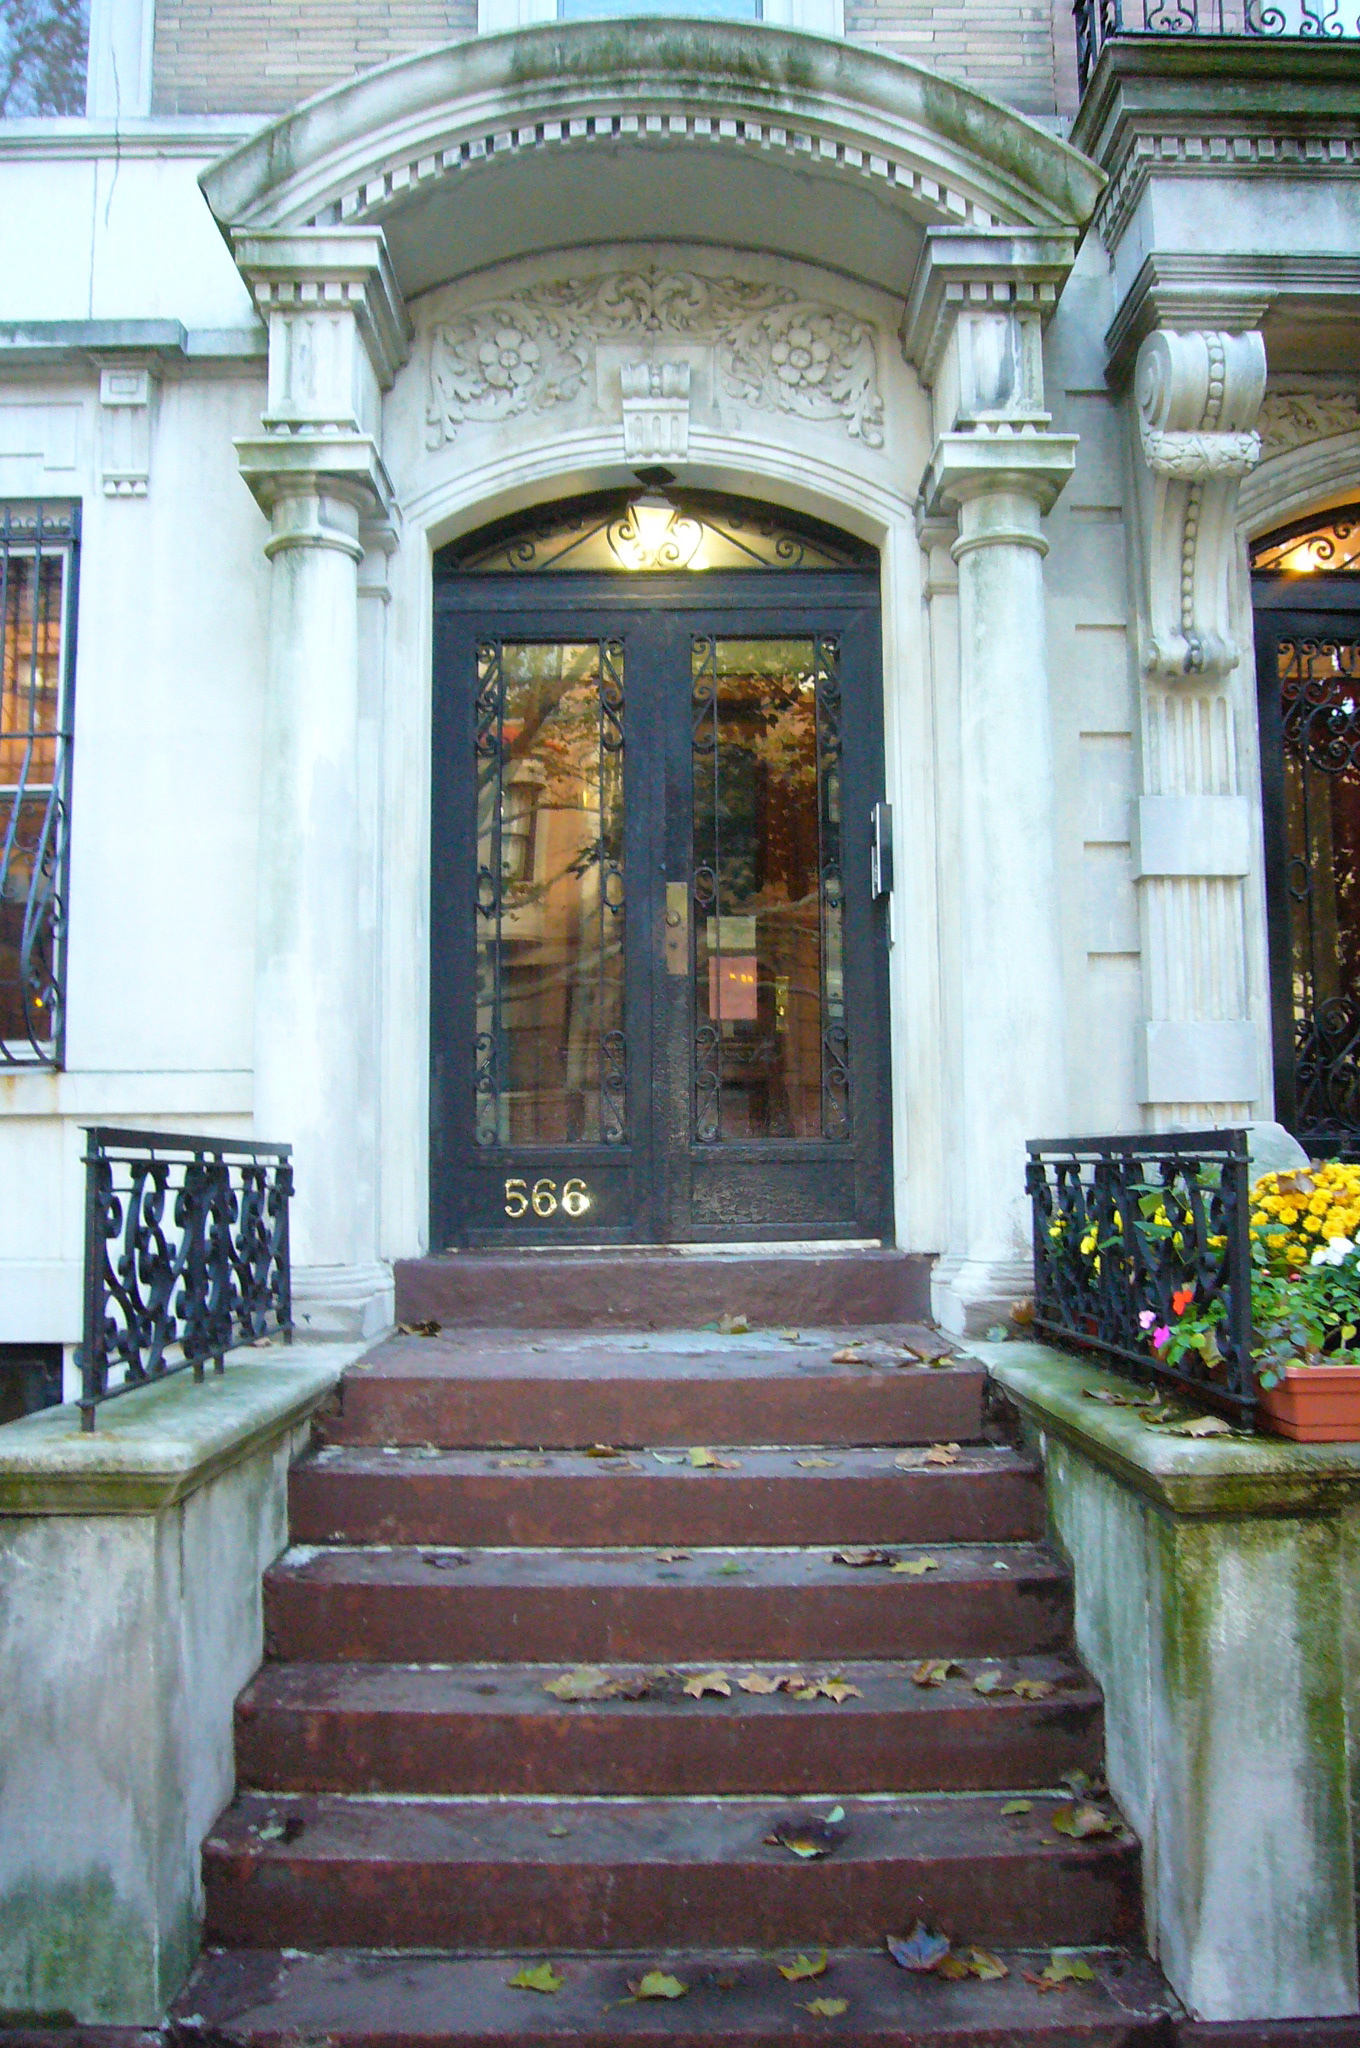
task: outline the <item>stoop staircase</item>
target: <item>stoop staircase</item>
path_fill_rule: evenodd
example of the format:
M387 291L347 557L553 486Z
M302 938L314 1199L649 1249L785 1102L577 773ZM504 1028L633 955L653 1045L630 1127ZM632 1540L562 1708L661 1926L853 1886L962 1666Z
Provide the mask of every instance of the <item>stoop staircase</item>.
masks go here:
M881 1254L739 1260L581 1255L431 1260L399 1277L401 1312L439 1320L439 1335L391 1337L352 1369L291 1482L292 1546L265 1578L267 1661L237 1705L238 1795L205 1844L206 1952L172 2019L179 2037L356 2048L646 2037L763 2045L803 2036L969 2048L1149 2048L1172 2038L1164 1988L1140 1951L1139 1849L1128 1835L1069 1840L1051 1828L1070 1771L1099 1772L1102 1699L1072 1653L1070 1576L1045 1542L1038 1469L984 1424L984 1372L964 1358L918 1367L831 1361L851 1337L899 1337L923 1290L914 1262ZM947 1981L897 1968L883 1945L919 1920L1003 1957L1006 1979ZM565 1702L543 1687L580 1664L602 1667L640 1695ZM832 1816L830 1854L803 1858L769 1837L784 1821ZM858 1688L842 1700L741 1688L796 1672ZM1085 1950L1095 1980L1037 1987L1053 1947ZM767 1326L728 1336L698 1324L773 1305L798 1342ZM632 2003L627 1987L658 1967L687 1985L684 1997ZM972 1686L985 1670L1054 1687L1038 1699ZM881 1546L916 1570L835 1562L835 1550ZM827 1949L822 1977L789 1984L774 1965ZM562 1988L539 1994L506 1981L547 1958ZM942 1685L914 1684L910 1667L925 1657L957 1662ZM687 1697L684 1679L717 1670L732 1690ZM956 1463L925 1461L933 1444L957 1445Z

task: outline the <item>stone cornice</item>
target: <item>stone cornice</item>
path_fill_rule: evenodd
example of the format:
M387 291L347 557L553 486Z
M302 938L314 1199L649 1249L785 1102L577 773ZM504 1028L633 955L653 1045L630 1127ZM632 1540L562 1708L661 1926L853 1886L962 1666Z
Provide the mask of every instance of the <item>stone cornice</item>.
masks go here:
M1360 176L1360 75L1354 43L1274 44L1270 39L1156 36L1112 42L1105 47L1075 122L1071 140L1100 164L1110 181L1096 209L1095 225L1108 248L1116 247L1151 177L1308 175L1325 178Z
M0 375L7 369L77 365L109 356L133 353L154 360L162 371L196 363L258 362L267 354L267 339L262 327L214 330L187 329L177 320L61 320L0 322Z
M906 304L901 327L902 350L928 387L932 386L954 322L962 311L993 307L1036 313L1043 323L1052 313L1075 256L1075 234L1068 232L983 233L973 230L943 227L928 230Z
M565 155L605 148L614 167L634 149L676 154L675 183L684 183L684 154L736 156L793 170L807 189L829 180L850 184L882 227L883 208L917 226L928 223L1076 229L1090 217L1103 176L1078 153L998 102L916 65L844 43L754 23L643 19L553 23L428 51L355 78L277 121L204 173L201 182L217 220L229 229L386 220L452 179L476 180L489 206L499 190L489 174L503 162L516 161L518 203L523 207L534 160L550 193ZM473 186L463 186L461 206L477 206Z

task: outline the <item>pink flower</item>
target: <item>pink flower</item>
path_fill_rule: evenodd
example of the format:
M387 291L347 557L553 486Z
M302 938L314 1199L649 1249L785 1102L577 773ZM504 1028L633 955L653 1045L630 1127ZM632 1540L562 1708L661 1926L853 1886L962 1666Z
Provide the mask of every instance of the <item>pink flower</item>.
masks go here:
M1159 1349L1170 1341L1171 1332L1168 1326L1160 1325L1152 1330L1152 1340L1155 1348Z
M1156 1320L1154 1311L1146 1309L1140 1313L1138 1318L1140 1326L1145 1330L1150 1329Z

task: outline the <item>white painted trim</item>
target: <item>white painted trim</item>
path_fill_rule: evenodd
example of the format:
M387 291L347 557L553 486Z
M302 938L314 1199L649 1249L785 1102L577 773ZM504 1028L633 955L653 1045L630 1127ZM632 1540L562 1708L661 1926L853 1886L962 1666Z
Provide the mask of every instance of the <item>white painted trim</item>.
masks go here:
M154 32L154 0L91 0L86 112L91 118L110 118L117 122L146 116L150 113Z
M763 0L761 19L765 25L836 38L844 37L844 0ZM478 0L478 34L485 35L511 31L558 19L558 0ZM639 15L666 13L665 8L638 8Z

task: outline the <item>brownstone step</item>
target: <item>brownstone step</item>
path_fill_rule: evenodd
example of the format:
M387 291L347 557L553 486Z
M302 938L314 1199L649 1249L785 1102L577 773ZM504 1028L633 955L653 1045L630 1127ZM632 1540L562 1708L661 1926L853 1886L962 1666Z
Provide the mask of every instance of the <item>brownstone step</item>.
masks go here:
M1044 1995L1025 1979L1046 1967L1048 1953L1006 1951L1007 1978L999 1982L947 1982L903 1973L882 1950L832 1953L824 1978L789 1985L776 1969L793 1954L649 1951L605 1957L553 1954L561 1990L548 1997L510 1987L519 1959L376 1955L359 1950L284 1956L277 1949L209 1954L200 1961L171 2018L180 2048L195 2048L204 2039L233 2048L294 2048L301 2042L326 2042L330 2048L502 2048L609 2048L635 2042L679 2048L785 2048L790 2041L832 2037L843 2048L1173 2048L1175 2004L1152 1965L1121 1951L1093 1950L1086 1957L1096 1980ZM635 2003L627 1987L658 1966L687 1986L682 1999ZM847 2010L831 2020L808 2015L807 2004L818 1996L844 1998ZM1296 2048L1340 2021L1297 2024ZM971 1918L960 1931L964 1939L976 1931Z
M985 1373L975 1361L902 1367L831 1362L846 1333L806 1332L792 1345L770 1330L722 1339L710 1333L649 1335L642 1330L615 1337L512 1334L495 1330L389 1338L346 1373L337 1411L322 1423L330 1442L481 1447L689 1446L709 1443L907 1445L980 1437Z
M684 1660L1003 1656L1060 1652L1068 1646L1071 1616L1069 1575L1046 1548L1037 1545L921 1547L939 1566L921 1577L837 1565L829 1550L696 1550L690 1558L663 1561L651 1550L487 1550L298 1548L270 1568L264 1580L266 1643L274 1659L383 1662Z
M810 1793L832 1783L845 1792L991 1790L1058 1783L1066 1771L1096 1771L1101 1757L1102 1705L1099 1690L1071 1659L1047 1657L966 1663L939 1688L915 1685L907 1663L848 1661L835 1669L861 1695L841 1701L746 1693L740 1678L786 1676L790 1666L727 1666L731 1696L686 1697L681 1682L696 1667L680 1666L655 1679L648 1697L564 1703L543 1688L561 1676L561 1665L396 1666L352 1663L267 1665L237 1701L237 1781L260 1790L414 1794L695 1795L703 1793ZM979 1695L971 1682L991 1670L1007 1689L1018 1678L1054 1686L1052 1697L1030 1701L1003 1690Z
M929 1313L931 1257L894 1251L849 1249L808 1255L771 1248L757 1253L709 1255L665 1249L609 1251L566 1249L560 1252L454 1253L395 1264L396 1315L399 1322L435 1318L447 1327L599 1330L605 1328L684 1329L733 1313L744 1314L752 1324L820 1324L843 1327L865 1323L924 1321Z
M245 1794L216 1823L204 1849L207 1941L233 1946L275 1945L305 1949L364 1943L381 1948L479 1950L604 1949L704 1945L720 1927L735 1946L871 1945L920 1916L964 1927L983 1945L1096 1944L1130 1938L1139 1926L1139 1853L1132 1840L1067 1841L1047 1827L1048 1802L1021 1818L1003 1818L999 1795L844 1800L845 1841L830 1857L806 1862L765 1838L789 1807L775 1798L550 1801L490 1799L405 1800Z
M703 1447L720 1462L698 1467L678 1449L602 1459L577 1450L546 1453L329 1447L293 1467L290 1482L290 1524L294 1541L492 1546L557 1545L896 1544L1017 1540L1043 1535L1044 1507L1038 1466L1008 1448L980 1445L963 1448L952 1467L924 1465L922 1452L874 1448L800 1450Z

